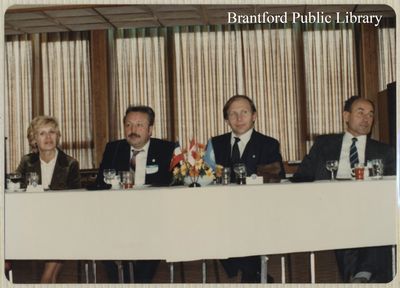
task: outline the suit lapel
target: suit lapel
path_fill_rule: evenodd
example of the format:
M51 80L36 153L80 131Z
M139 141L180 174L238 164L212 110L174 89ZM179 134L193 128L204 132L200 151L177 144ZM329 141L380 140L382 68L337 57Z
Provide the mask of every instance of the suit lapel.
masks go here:
M337 135L330 144L325 147L325 154L327 155L326 160L332 160L336 159L339 160L340 158L340 153L341 151L344 134Z
M256 132L254 129L242 155L241 159L243 163L250 163L251 161L255 161L252 159L257 159L257 155L255 155L255 151L257 151L258 150L256 146L257 142L256 136Z
M367 136L366 142L365 153L364 165L366 165L368 160L376 159L377 158L382 158L375 154L379 151L380 151L379 147L377 147L376 143Z
M59 150L55 165L54 170L52 177L51 182L49 186L52 187L58 187L64 185L66 184L62 182L63 180L67 179L68 167L68 163L64 153L63 152Z
M113 167L118 167L117 170L120 171L126 171L130 170L131 147L127 141L126 140L120 143L120 147L117 148L118 154L114 159L112 160L117 162L116 163L114 162L112 166Z
M231 138L231 133L230 133L225 134L225 135L221 144L220 149L221 161L217 161L220 163L224 163L228 166L231 165L231 155L232 151Z
M28 170L30 171L27 172L36 172L39 176L39 183L41 183L41 177L42 179L41 170L41 164L39 154L35 154L33 158L32 157L32 162L30 164L32 168Z
M157 174L158 173L151 174L147 174L147 169L146 169L148 165L159 165L156 155L155 150L156 150L154 146L154 142L151 137L150 139L150 143L149 144L146 162L145 173L145 182L146 184L151 183L155 181L155 179L151 179L153 176Z

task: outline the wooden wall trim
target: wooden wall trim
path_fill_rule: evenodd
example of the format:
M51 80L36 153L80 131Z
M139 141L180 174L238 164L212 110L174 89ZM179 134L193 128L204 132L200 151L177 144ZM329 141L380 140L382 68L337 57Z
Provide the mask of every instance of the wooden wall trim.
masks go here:
M378 29L372 24L361 24L360 31L359 51L360 51L359 59L360 91L360 96L361 96L374 102L375 106L375 120L372 132L372 138L379 140L379 118L378 99L377 99L379 90L378 63L379 59L378 46Z
M107 34L107 30L92 30L90 39L91 49L91 90L93 119L92 117L94 134L93 132L94 152L94 166L98 167L101 161L103 152L106 144L109 140L109 99L108 94L109 90L108 63L107 43L108 39Z
M306 143L312 137L308 134L307 111L306 86L305 85L306 81L305 74L306 76L305 65L304 45L303 36L303 26L301 25L299 34L299 38L298 45L297 49L299 57L297 72L299 76L298 82L299 88L299 99L298 101L300 114L299 118L300 118L299 124L300 134L299 138L300 147L298 147L300 150L300 159L303 159L306 154L307 154Z
M41 45L41 39L39 34L31 34L32 52L32 109L32 118L37 117L35 116L43 115L44 111L43 102L43 84L42 86L43 81L42 76Z

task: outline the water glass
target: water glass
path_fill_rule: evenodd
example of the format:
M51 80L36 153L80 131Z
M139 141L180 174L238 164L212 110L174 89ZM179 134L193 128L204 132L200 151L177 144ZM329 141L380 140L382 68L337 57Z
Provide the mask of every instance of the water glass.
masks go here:
M335 179L335 173L338 169L338 160L330 160L326 161L326 169L331 172L331 180L334 181Z
M374 179L382 179L383 175L383 163L382 159L372 159L374 160L369 160L367 163L368 172L369 174L369 178Z
M27 174L27 178L28 186L36 187L37 186L39 181L39 177L38 173L34 172L28 172Z
M224 167L222 171L222 184L224 185L228 185L230 182L231 175L231 171L230 167Z
M19 173L11 173L7 175L7 189L11 191L15 191L19 189L20 187L20 183L22 179L22 175Z
M246 176L247 176L246 172L246 168L244 163L236 163L238 164L234 164L234 168L236 183L240 185L245 184L246 184Z
M108 184L112 184L112 180L116 177L116 170L114 169L104 169L103 173L104 177L104 182Z

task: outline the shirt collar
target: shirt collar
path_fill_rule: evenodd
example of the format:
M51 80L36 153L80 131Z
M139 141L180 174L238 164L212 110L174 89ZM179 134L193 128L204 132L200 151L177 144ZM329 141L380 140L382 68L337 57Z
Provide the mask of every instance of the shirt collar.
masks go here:
M352 140L352 138L357 138L358 141L356 142L361 143L365 143L366 141L366 137L367 137L366 135L362 135L358 136L357 137L351 134L350 132L346 131L344 136L345 138L345 140L347 140L351 142Z
M232 140L234 144L235 138L236 137L240 138L241 142L247 143L250 139L253 132L254 128L249 129L247 132L246 132L240 136L237 136L232 130L231 137L231 142Z
M40 161L42 165L55 165L56 159L57 161L58 153L58 149L56 149L55 156L54 158L47 163L48 162L43 161L40 157L40 154L39 157Z
M131 147L131 152L132 154L132 150L138 151L142 151L147 153L150 143L150 138L143 147L139 149L137 149L132 146Z

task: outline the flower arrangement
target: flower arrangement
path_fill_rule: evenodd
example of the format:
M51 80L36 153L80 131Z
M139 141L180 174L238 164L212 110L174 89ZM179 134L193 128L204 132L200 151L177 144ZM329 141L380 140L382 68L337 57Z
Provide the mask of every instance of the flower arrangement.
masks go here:
M172 172L173 176L173 183L177 184L185 182L185 178L188 179L189 177L191 184L188 186L195 187L200 186L199 179L203 178L208 178L209 182L213 181L215 177L213 170L209 164L204 161L205 151L205 145L203 144L197 143L192 139L188 150L182 150L183 160L180 161L180 165L174 167Z

